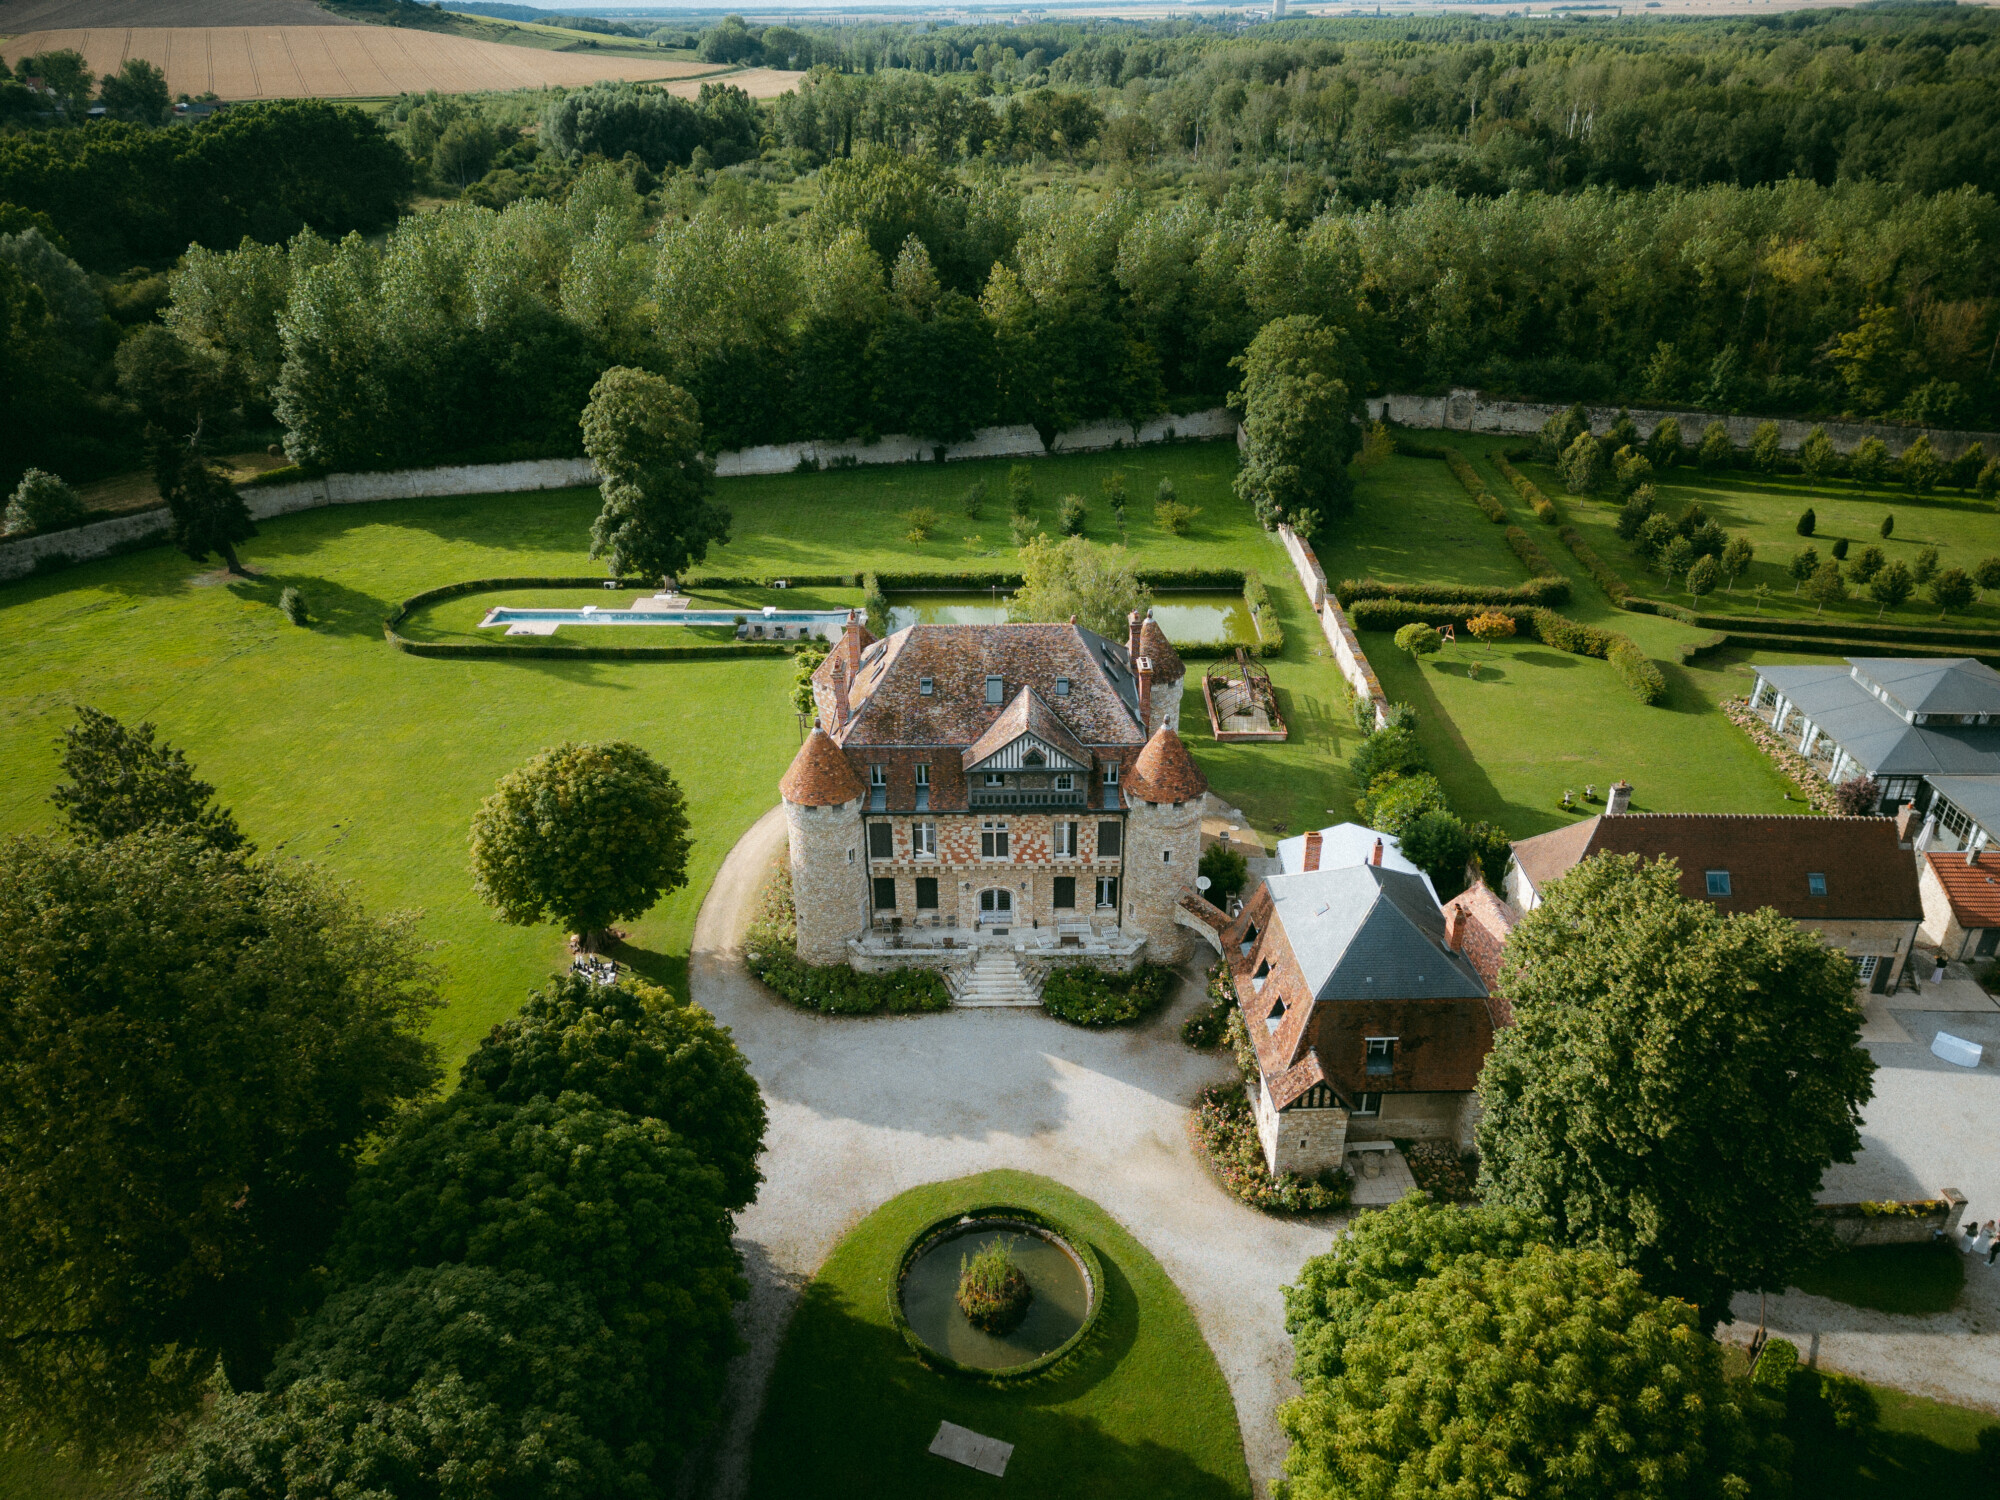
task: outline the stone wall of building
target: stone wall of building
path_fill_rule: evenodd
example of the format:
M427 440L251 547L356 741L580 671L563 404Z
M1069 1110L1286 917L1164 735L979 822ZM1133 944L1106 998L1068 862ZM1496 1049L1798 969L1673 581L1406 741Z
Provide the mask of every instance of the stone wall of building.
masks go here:
M1125 927L1148 937L1148 961L1171 964L1183 963L1192 955L1197 937L1175 920L1174 914L1181 892L1192 889L1200 858L1200 800L1175 806L1135 802L1127 816L1124 883Z
M1382 1094L1380 1112L1374 1116L1354 1115L1348 1122L1347 1137L1349 1141L1374 1141L1400 1139L1460 1141L1464 1103L1471 1096L1463 1092L1407 1092Z
M1386 419L1402 426L1526 436L1537 434L1550 416L1568 409L1568 403L1491 401L1476 390L1459 388L1444 396L1389 395L1370 399L1366 405L1371 419ZM1835 448L1846 453L1869 437L1880 438L1892 454L1900 454L1920 432L1927 432L1933 446L1943 458L1954 458L1976 440L1991 454L2000 446L2000 434L1978 431L1951 431L1882 424L1777 420L1782 448L1794 452L1815 426L1823 426ZM1723 421L1735 446L1746 449L1765 418L1673 409L1634 408L1628 412L1642 438L1650 435L1659 422L1670 416L1680 424L1684 444L1695 444L1712 421ZM1616 406L1587 407L1593 433L1607 433L1618 414Z
M1925 858L1919 865L1919 890L1924 916L1919 933L1921 942L1949 960L1967 957L1975 934L1960 925L1945 889Z
M1191 670L1178 682L1167 684L1153 683L1150 688L1151 698L1150 710L1145 727L1148 739L1162 727L1170 727L1179 732L1183 704L1186 694L1189 678L1193 675Z
M838 806L807 807L785 802L799 957L817 965L848 962L847 939L866 929L867 880L858 799Z
M1261 1076L1254 1084L1245 1084L1252 1105L1267 1166L1273 1173L1310 1177L1343 1166L1350 1122L1349 1112L1340 1108L1294 1108L1281 1112L1277 1111Z
M1877 993L1887 993L1898 983L1914 946L1918 924L1909 921L1827 920L1796 919L1799 926L1820 935L1829 946L1840 950L1855 958L1873 956L1887 963L1879 963L1870 987Z

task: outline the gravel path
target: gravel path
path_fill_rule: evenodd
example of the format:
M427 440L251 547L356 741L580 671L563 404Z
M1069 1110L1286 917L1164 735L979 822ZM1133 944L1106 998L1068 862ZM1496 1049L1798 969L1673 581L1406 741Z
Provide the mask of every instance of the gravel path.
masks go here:
M738 1239L754 1289L740 1320L751 1349L732 1369L728 1425L719 1445L711 1491L723 1500L741 1493L762 1394L799 1292L845 1232L883 1202L914 1185L1004 1166L1045 1174L1095 1199L1156 1255L1187 1298L1232 1389L1258 1495L1280 1468L1286 1445L1272 1414L1293 1391L1280 1291L1308 1257L1326 1248L1341 1221L1296 1222L1268 1218L1222 1195L1197 1164L1185 1139L1185 1108L1201 1085L1229 1076L1228 1061L1187 1050L1176 1037L1180 1020L1202 1000L1199 981L1186 981L1169 1012L1136 1029L1090 1033L1031 1011L954 1012L910 1017L826 1018L792 1009L747 978L735 953L761 878L784 844L782 811L774 808L731 850L703 904L692 943L691 996L731 1028L764 1092L770 1115L761 1197L740 1217Z

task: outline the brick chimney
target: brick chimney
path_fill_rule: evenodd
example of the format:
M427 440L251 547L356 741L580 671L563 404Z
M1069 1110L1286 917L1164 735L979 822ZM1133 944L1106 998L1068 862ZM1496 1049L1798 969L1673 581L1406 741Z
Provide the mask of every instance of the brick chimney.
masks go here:
M1135 671L1141 648L1140 643L1144 617L1139 611L1132 611L1128 617L1128 660L1135 664Z
M1134 664L1137 680L1137 705L1139 718L1150 734L1151 691L1153 676L1153 664L1149 657L1134 657Z
M1899 844L1904 847L1910 847L1914 840L1914 828L1918 826L1919 815L1914 802L1909 802L1901 805L1895 815L1895 826Z
M1465 911L1462 905L1452 904L1446 911L1445 946L1450 952L1462 952Z
M835 710L835 723L829 727L829 733L836 733L847 721L850 713L847 674L844 661L836 660L831 674L832 678Z
M1318 830L1308 832L1305 836L1303 863L1302 869L1308 872L1320 869L1323 839Z
M843 644L849 676L858 674L861 664L863 624L859 611L850 609L844 629ZM843 722L845 716L843 708Z
M1376 867L1381 867L1383 859L1384 847L1382 839L1379 837L1375 840L1369 863Z
M1628 814L1633 789L1630 783L1622 779L1613 784L1608 790L1605 812L1605 816Z

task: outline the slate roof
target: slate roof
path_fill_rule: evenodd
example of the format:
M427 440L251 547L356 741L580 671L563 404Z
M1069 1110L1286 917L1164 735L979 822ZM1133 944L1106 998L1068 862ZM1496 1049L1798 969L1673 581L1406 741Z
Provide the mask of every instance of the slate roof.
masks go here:
M1156 804L1187 802L1203 796L1208 791L1208 783L1175 730L1163 725L1152 737L1141 752L1126 782L1126 795Z
M1991 836L2000 837L2000 775L1988 776L1933 776L1928 779L1934 789L1964 812Z
M1875 696L1849 669L1829 666L1771 666L1758 669L1804 715L1874 776L1923 776L1937 774L2000 774L2000 725L1909 724L1899 712ZM1937 702L1963 702L1964 674L1899 677L1895 688L1884 682L1884 691L1911 691ZM1894 667L1935 665L1924 660L1854 659L1853 668L1883 670ZM1911 709L1928 713L2000 711L1990 707Z
M822 730L816 727L802 745L780 783L780 791L784 799L797 805L812 806L839 805L862 796L865 788L837 744Z
M1864 677L1883 688L1900 706L1914 712L1930 714L2000 714L2000 673L1972 658L1847 658L1848 663Z
M962 755L962 763L968 770L1004 749L1024 735L1032 735L1087 770L1093 765L1091 755L1030 686L1024 686L1002 713Z
M1444 949L1445 919L1423 878L1370 865L1266 877L1275 912L1311 993L1319 1001L1378 999L1485 999L1487 991L1467 960Z
M1146 739L1137 712L1137 685L1124 647L1073 624L1007 624L987 625L911 625L868 648L849 691L851 717L836 736L842 746L937 746L963 749L976 743L1028 687L1082 745L1138 746ZM1002 678L1002 702L987 703L985 681L990 674ZM815 672L815 681L830 687L833 655ZM925 696L920 689L923 678L932 679L933 692ZM1057 679L1067 679L1068 694L1057 694Z
M1929 869L1946 894L1958 926L1968 930L2000 926L2000 853L1983 849L1974 864L1968 864L1964 853L1934 853L1926 856Z
M1347 822L1321 829L1322 846L1319 868L1328 869L1371 862L1374 844L1379 840L1383 847L1383 868L1421 875L1421 870L1401 853L1399 841L1394 837L1357 823ZM1306 835L1300 834L1279 841L1275 849L1283 873L1294 874L1303 872Z
M1922 914L1914 860L1899 844L1895 821L1889 818L1764 815L1646 814L1600 815L1512 846L1524 873L1539 889L1587 857L1603 853L1675 859L1682 896L1709 901L1723 912L1747 912L1768 906L1795 920L1921 920ZM1731 896L1707 896L1706 871L1720 869L1730 872ZM1816 873L1825 876L1827 895L1812 897L1807 876Z

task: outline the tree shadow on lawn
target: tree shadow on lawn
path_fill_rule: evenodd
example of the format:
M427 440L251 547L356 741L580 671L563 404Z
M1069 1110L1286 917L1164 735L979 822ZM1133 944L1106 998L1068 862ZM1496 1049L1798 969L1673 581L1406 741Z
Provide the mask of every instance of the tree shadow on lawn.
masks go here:
M236 598L269 606L275 613L284 588L295 587L305 600L312 630L339 635L381 636L383 621L392 609L385 601L320 576L273 570L258 570L248 577L231 579L226 586Z
M1452 796L1453 808L1469 820L1485 815L1500 823L1504 812L1516 815L1505 822L1510 833L1523 837L1517 830L1526 815L1535 821L1534 833L1560 825L1539 809L1515 808L1505 800L1479 762L1460 729L1426 680L1421 666L1408 673L1419 718L1420 740L1426 731L1443 736L1450 746L1450 758L1435 757L1434 770L1456 790ZM1478 682L1498 684L1500 680L1485 675L1495 668L1483 664ZM1446 671L1451 663L1437 663L1433 670Z
M646 981L667 991L677 999L685 1001L689 998L689 955L659 953L621 940L610 945L607 956L628 967Z

